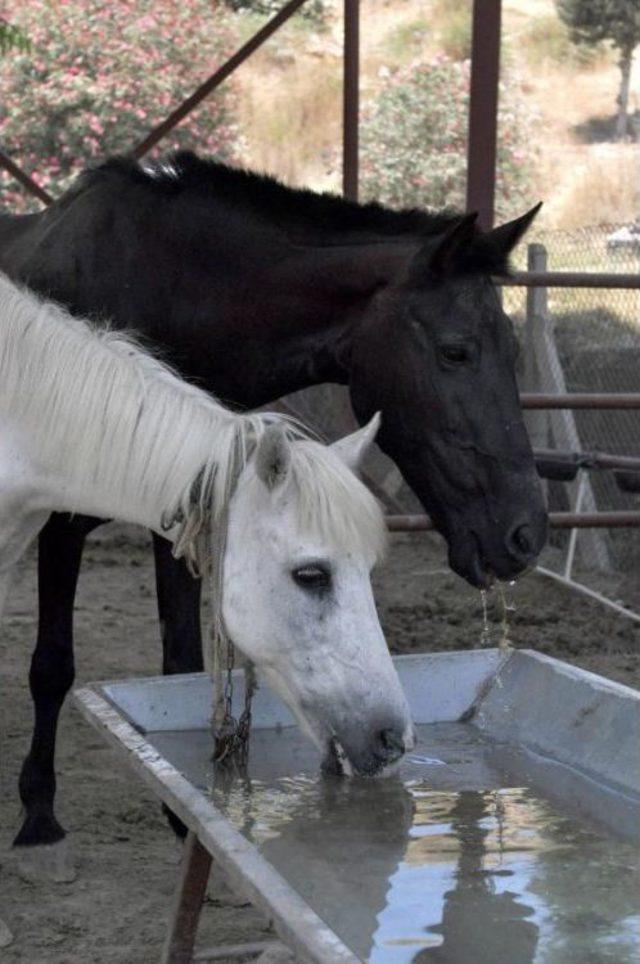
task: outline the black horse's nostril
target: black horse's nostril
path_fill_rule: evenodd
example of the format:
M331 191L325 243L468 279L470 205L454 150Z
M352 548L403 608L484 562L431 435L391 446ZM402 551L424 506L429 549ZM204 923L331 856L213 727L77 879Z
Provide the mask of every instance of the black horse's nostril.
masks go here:
M533 547L533 533L529 525L523 525L514 532L514 541L518 548L524 553L532 552Z
M379 737L380 742L385 758L388 762L392 762L400 758L405 753L405 744L403 734L398 730L391 728L385 728L380 732Z
M509 551L513 554L522 557L532 557L535 553L535 536L532 527L527 524L523 524L514 529L511 534L508 544Z

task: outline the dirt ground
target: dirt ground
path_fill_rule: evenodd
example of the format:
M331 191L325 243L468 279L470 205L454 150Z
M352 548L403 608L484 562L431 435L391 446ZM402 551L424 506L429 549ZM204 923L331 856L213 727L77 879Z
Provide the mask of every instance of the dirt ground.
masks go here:
M14 942L0 953L1 964L144 964L157 961L178 869L179 849L151 794L129 773L121 769L114 755L69 704L63 711L58 747L58 816L69 831L78 873L74 882L51 885L27 883L18 875L10 845L21 818L16 785L20 764L27 751L31 728L31 706L27 684L28 665L35 632L35 555L32 551L17 570L0 639L0 915L13 930ZM151 554L143 536L107 526L93 539L86 553L76 610L77 682L158 673L160 656ZM435 536L395 535L387 563L375 578L382 622L393 652L466 648L477 644L482 625L480 596L447 571L444 552ZM508 591L517 611L511 617L511 637L515 645L534 647L631 685L640 686L640 626L537 575L529 575ZM213 879L202 917L200 939L207 944L266 939L270 925L256 911ZM640 607L640 579L635 576L606 587L625 603ZM494 643L499 639L500 609L497 597L490 599L489 610Z

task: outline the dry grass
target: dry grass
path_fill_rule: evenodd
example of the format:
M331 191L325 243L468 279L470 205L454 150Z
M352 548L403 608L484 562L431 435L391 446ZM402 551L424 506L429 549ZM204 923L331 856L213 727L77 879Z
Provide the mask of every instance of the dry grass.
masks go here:
M252 68L242 78L240 100L240 121L246 146L242 158L249 167L274 174L291 186L309 185L319 189L338 186L339 173L336 169L336 149L341 139L341 94L340 71L334 57L313 58L307 55L290 56L282 53L276 56L263 52L257 55Z
M587 143L586 126L595 118L609 118L614 112L619 76L613 52L602 49L585 57L570 44L557 16L554 0L503 0L503 66L524 79L526 95L539 118L537 130L541 160L531 193L546 199L542 226L571 228L589 224L626 222L640 212L640 163L637 150L627 145L599 145ZM245 64L240 72L240 124L245 144L243 159L246 165L275 174L291 185L308 185L317 189L340 190L342 6L337 2L326 31L320 34L298 17L287 25ZM471 12L471 0L366 0L362 5L361 52L361 86L363 102L375 96L388 72L443 48L443 44L464 48L466 6ZM632 82L631 108L640 107L640 54Z
M581 152L581 159L575 164L569 163L565 176L556 178L557 188L551 195L547 213L549 224L569 230L587 225L600 224L615 224L621 221L631 221L640 214L640 145L600 145Z
M242 159L247 166L274 174L290 185L307 185L316 189L339 191L341 182L342 94L342 7L338 5L323 34L295 18L244 64L238 76L240 129L244 143ZM399 66L438 46L438 36L430 26L424 0L370 0L362 10L361 61L361 91L363 100L372 95L382 82L382 74L386 68Z

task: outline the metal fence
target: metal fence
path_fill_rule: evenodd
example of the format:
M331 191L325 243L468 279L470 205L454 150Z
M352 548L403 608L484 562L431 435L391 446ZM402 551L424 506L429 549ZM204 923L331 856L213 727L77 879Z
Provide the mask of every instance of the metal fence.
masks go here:
M544 295L547 329L557 353L557 372L551 372L551 389L573 392L640 393L640 289L549 289ZM636 244L615 245L615 236L620 226L611 225L567 232L563 231L539 233L538 238L546 252L546 268L554 270L640 274L640 235ZM575 430L575 440L571 445L585 451L597 451L629 456L640 456L640 415L634 410L574 411L571 417ZM606 535L582 534L573 540L583 567L621 569L640 565L640 529L613 529ZM606 511L631 511L640 509L640 497L621 491L611 471L590 473L588 499L582 507ZM526 338L527 293L518 288L504 288L504 305L514 321L522 343L521 379L526 382L527 353L531 350ZM567 439L554 438L552 419L546 414L527 417L537 446L566 447ZM559 482L548 482L549 507L558 512L573 508L577 490ZM551 544L558 552L550 555L552 567L565 569L572 538L566 531L552 533ZM518 266L524 268L528 256L523 249ZM529 247L528 267L533 266Z
M579 316L579 329L573 336L587 344L593 340L594 328L598 329L598 342L608 342L614 347L620 344L621 333L626 334L637 347L640 336L640 289L631 289L558 288L549 290L549 311L565 325L572 316ZM635 244L617 245L611 239L628 225L606 225L576 229L572 231L531 231L527 239L543 245L547 253L547 266L549 271L609 272L640 274L640 233ZM504 289L504 304L512 318L523 320L526 309L526 292L518 288ZM522 270L527 269L527 248L523 245L516 252L513 265Z

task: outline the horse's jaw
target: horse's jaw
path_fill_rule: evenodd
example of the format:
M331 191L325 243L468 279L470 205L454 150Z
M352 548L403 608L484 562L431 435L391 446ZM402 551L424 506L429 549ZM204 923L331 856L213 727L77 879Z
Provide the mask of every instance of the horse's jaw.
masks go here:
M263 668L261 673L272 691L278 695L289 709L303 732L322 754L321 770L324 774L343 777L385 777L396 773L404 756L415 746L415 732L407 704L392 663L388 658L393 677L373 687L379 689L383 688L392 695L389 700L364 714L353 713L349 720L338 719L333 709L315 700L307 693L301 697L300 692L285 677L272 666ZM392 745L380 741L381 731L396 733ZM361 702L356 694L352 702L355 707Z
M393 777L399 772L404 754L413 748L415 741L413 727L409 727L407 732L404 752L395 760L379 765L375 768L364 771L355 771L347 754L341 744L335 737L329 740L324 758L321 765L321 770L324 775L337 777L375 779Z

